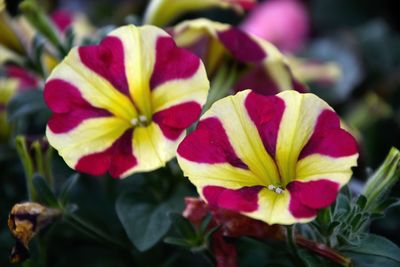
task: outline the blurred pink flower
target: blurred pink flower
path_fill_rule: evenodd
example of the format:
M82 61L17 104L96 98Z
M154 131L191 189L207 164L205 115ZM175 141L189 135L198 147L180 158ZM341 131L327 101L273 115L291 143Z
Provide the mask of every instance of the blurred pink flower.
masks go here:
M299 49L303 45L307 38L310 30L309 19L308 13L305 7L300 1L294 0L271 0L259 4L250 14L241 27L246 32L256 35L273 43L280 49L287 52L292 52Z
M67 10L61 9L60 9L53 11L50 15L51 19L60 32L64 33L66 29L72 25L74 17L74 14L71 12Z

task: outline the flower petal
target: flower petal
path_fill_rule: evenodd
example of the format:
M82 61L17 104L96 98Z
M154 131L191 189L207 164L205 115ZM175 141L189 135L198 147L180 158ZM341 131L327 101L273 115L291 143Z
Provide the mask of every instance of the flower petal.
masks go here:
M321 177L338 183L342 185L348 182L351 176L351 168L357 165L358 152L356 140L347 132L340 128L340 119L332 110L323 110L318 117L313 134L301 152L298 161L296 169L296 180L307 181L321 179Z
M107 117L105 118L91 118L83 120L80 124L67 132L61 133L53 132L51 123L49 124L46 131L46 135L51 145L58 150L60 155L71 168L76 169L77 165L81 158L102 152L108 151L130 126L126 121L113 117ZM89 161L93 164L81 164L82 168L82 171L95 175L105 174L103 173L108 170L109 164L104 164L105 159L99 162Z
M276 160L281 178L284 182L286 184L296 177L296 164L302 150L312 135L320 113L326 109L331 110L331 107L325 102L312 94L301 94L295 91L285 91L278 95L285 103L286 108L280 124L276 152Z
M175 156L177 146L184 136L184 133L181 133L181 135L173 141L165 137L162 131L159 126L155 123L151 123L148 127L141 127L135 128L133 135L133 141L134 155L138 160L138 165L123 174L123 178L135 172L151 171L159 168L163 166L170 160Z
M207 78L204 66L198 57L183 49L177 47L171 37L162 37L157 39L156 50L156 55L154 69L151 76L150 85L152 92L152 99L151 103L154 112L158 112L162 110L181 103L188 102L197 102L201 107L205 103L209 86L209 82Z
M291 213L297 218L308 218L313 219L317 214L318 209L324 208L332 204L335 200L340 187L338 183L336 183L326 180L322 179L322 180L306 182L301 182L295 181L288 184L287 189L290 193L291 197L290 204L289 208Z
M240 212L251 212L257 210L258 206L258 193L262 190L262 186L246 187L241 188L236 190L223 188L218 186L207 186L203 188L202 193L207 202L210 206L213 206L226 209L233 210Z
M200 116L201 112L201 105L195 102L188 102L176 105L160 111L153 115L153 121L158 124L162 131L165 137L171 140L176 140L183 132L187 128Z
M61 80L77 89L80 93L82 98L93 107L107 110L116 116L127 120L128 121L137 116L137 112L132 104L132 101L123 93L112 85L108 80L97 73L83 63L78 49L73 48L63 62L64 63L58 65L51 74L46 83L46 87L51 80ZM56 108L57 104L46 101L50 108ZM57 89L62 95L64 90L70 90L63 87ZM54 112L59 112L56 110L51 110ZM95 57L93 60L97 60ZM72 101L70 104L74 104Z
M194 184L200 187L212 185L224 186L226 188L235 189L244 186L250 186L257 185L259 182L249 170L247 166L236 154L220 121L216 118L206 118L199 123L196 130L187 136L180 144L178 148L178 161L186 176L188 176ZM198 190L200 194L203 192Z
M128 129L125 133L116 140L111 147L104 151L92 154L85 156L80 159L75 167L77 170L95 175L99 175L104 174L107 170L114 178L122 177L125 172L126 172L137 164L137 159L133 156L132 149L132 130Z

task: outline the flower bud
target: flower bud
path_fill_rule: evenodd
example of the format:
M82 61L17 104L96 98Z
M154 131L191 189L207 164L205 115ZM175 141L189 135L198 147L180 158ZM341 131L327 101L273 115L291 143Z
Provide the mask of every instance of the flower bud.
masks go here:
M29 249L28 245L31 239L42 230L48 226L61 216L61 211L57 209L48 208L33 202L22 203L14 205L9 215L8 224L9 229L16 240L16 244L11 251L10 259L13 264L24 260L29 257Z

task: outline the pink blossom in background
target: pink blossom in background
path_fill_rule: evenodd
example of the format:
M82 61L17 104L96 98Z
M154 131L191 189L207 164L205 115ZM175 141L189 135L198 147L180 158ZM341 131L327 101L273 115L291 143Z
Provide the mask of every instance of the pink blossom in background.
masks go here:
M280 49L287 52L292 52L298 50L303 45L307 38L309 33L310 27L309 15L305 7L301 1L293 0L272 0L261 3L255 7L241 26L244 31L256 35L273 43Z
M18 90L23 91L35 88L38 86L38 78L33 75L35 74L33 74L26 69L22 67L15 65L8 65L6 66L5 67L5 72L7 77L15 79L18 81Z
M55 25L58 29L60 31L63 33L73 22L73 13L63 9L58 9L51 13L51 19L54 23Z

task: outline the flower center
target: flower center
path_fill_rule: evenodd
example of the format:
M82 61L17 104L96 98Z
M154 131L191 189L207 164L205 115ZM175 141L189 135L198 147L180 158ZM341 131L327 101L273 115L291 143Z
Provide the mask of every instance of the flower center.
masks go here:
M149 122L149 121L145 115L139 115L139 116L132 119L131 120L130 122L133 127L144 127L148 126Z
M282 194L284 193L284 189L280 186L276 186L272 184L269 184L267 188L271 191L273 191L278 194Z

